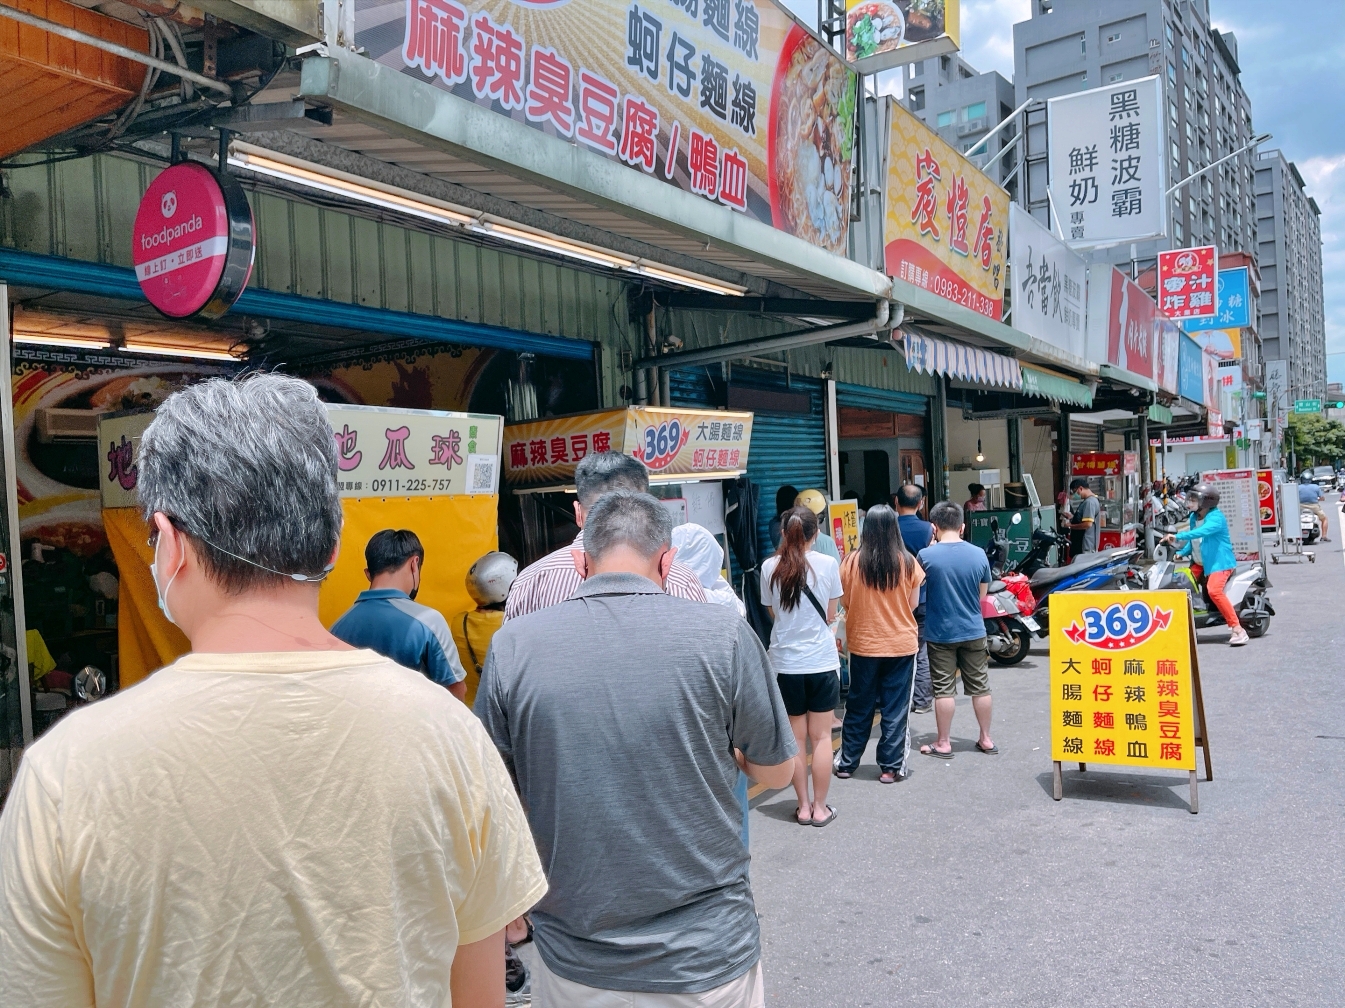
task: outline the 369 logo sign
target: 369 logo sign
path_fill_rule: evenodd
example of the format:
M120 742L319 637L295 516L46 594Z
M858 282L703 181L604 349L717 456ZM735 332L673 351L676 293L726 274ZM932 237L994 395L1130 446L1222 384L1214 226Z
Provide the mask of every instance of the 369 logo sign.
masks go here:
M1124 604L1116 604L1106 608L1088 607L1081 612L1083 626L1073 623L1063 631L1069 640L1105 650L1122 650L1134 647L1149 639L1155 632L1168 628L1173 611L1158 609L1141 600L1136 599Z
M691 429L683 427L679 420L673 419L656 426L647 426L643 435L643 444L632 452L633 457L640 460L652 471L659 471L667 467L671 463L690 437Z

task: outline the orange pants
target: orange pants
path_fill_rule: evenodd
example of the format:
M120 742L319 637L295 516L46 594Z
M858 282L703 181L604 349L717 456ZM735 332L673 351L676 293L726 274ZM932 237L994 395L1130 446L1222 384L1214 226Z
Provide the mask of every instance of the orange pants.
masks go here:
M1210 575L1205 582L1206 590L1211 600L1224 618L1227 625L1231 628L1239 627L1240 623L1232 604L1223 590L1234 570L1223 570ZM1191 568L1193 575L1199 580L1204 576L1203 567L1194 563Z

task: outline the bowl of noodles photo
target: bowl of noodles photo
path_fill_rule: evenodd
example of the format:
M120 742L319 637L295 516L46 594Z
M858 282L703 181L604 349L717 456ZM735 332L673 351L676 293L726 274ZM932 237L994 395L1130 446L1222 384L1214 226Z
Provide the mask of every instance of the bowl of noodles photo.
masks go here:
M772 89L768 146L772 219L774 226L827 250L842 254L847 251L857 78L835 54L795 24L782 47Z
M895 4L879 0L859 4L846 12L846 57L851 60L863 59L899 47L902 43L905 30L905 19Z

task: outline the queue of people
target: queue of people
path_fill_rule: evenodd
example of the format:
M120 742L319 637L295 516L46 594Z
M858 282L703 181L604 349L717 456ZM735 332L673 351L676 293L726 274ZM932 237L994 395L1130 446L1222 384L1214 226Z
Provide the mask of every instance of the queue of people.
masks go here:
M930 692L939 738L921 751L946 760L957 669L982 727L977 748L993 755L979 598L989 578L983 554L961 541L963 508L943 501L924 522L914 487L868 512L860 546L844 562L819 523L821 494L796 492L779 517L779 547L761 569L761 595L775 622L765 649L723 575L724 552L705 530L673 527L640 462L614 452L589 455L576 466L575 541L521 571L499 552L479 558L466 579L475 608L448 618L416 601L426 552L413 530L384 529L363 546L368 587L329 631L318 620L318 587L336 563L342 519L332 432L312 385L277 374L209 380L172 395L141 440L139 494L154 548L152 571L163 613L185 633L192 651L137 686L67 716L26 753L0 821L0 985L10 1006L262 1003L502 1006L524 976L510 946L535 942L531 1002L537 1006L764 1006L759 928L750 885L745 785L795 786L798 824L825 828L839 815L829 785L854 773L878 711L880 782L909 776L909 710ZM839 754L831 750L843 645L853 674Z

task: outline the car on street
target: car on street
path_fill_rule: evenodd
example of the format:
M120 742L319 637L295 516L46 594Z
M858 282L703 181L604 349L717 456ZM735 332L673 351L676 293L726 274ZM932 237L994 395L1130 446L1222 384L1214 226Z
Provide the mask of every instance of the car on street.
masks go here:
M1311 479L1325 491L1337 489L1337 475L1333 467L1329 465L1315 466L1311 471Z

